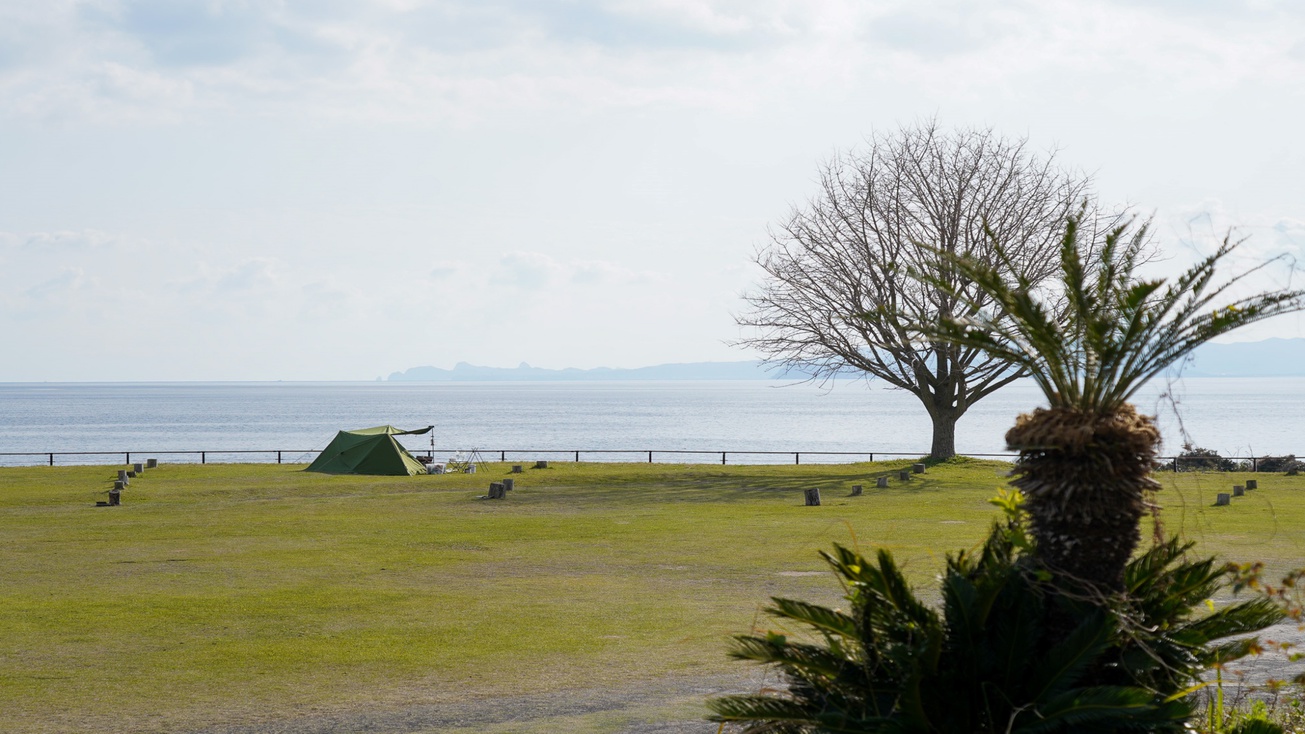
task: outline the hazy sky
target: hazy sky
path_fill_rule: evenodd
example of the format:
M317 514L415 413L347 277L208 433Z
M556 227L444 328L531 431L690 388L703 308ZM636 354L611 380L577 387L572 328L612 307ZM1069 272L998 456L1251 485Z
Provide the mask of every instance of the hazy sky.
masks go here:
M1191 1L876 2L848 0L374 0L0 1L0 381L196 379L368 379L416 365L632 366L753 356L730 346L740 293L756 276L748 260L772 223L810 196L818 163L875 132L936 115L942 126L988 126L1060 153L1063 164L1094 174L1101 197L1155 214L1160 239L1175 265L1208 248L1231 225L1250 238L1248 257L1305 249L1305 3ZM1286 317L1239 338L1305 335L1305 319Z

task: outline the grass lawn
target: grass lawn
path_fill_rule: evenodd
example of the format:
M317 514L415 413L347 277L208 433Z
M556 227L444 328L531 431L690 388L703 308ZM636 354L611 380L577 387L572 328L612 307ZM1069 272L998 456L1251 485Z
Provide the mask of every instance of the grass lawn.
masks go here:
M359 710L393 710L430 704L480 705L499 696L561 698L580 690L647 691L672 680L706 680L748 672L722 654L729 634L750 630L768 596L785 594L830 603L841 593L815 553L834 542L892 549L920 585L927 588L946 551L977 544L997 511L985 502L1004 481L1005 463L959 460L879 491L873 480L910 462L782 467L562 464L521 474L507 501L478 501L490 481L506 476L507 465L486 464L478 474L388 478L323 476L277 465L165 465L133 481L118 508L96 508L117 467L0 468L0 629L0 731L183 731ZM1203 542L1200 549L1236 560L1264 559L1276 568L1305 564L1305 477L1258 476L1260 487L1228 508L1211 508L1215 494L1249 475L1163 474L1166 527ZM620 721L609 713L555 719L573 731L615 731ZM820 487L824 506L803 507L801 488ZM848 496L857 483L867 486L864 497ZM518 726L466 730L522 731Z

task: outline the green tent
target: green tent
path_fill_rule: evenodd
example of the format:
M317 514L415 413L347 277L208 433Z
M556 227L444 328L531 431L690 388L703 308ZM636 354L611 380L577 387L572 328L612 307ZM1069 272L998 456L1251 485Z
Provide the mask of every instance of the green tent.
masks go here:
M433 429L431 425L423 429L404 431L387 425L350 431L340 431L331 442L308 467L306 471L336 474L389 475L401 476L426 473L426 468L405 449L394 437L400 435L418 435L427 433Z

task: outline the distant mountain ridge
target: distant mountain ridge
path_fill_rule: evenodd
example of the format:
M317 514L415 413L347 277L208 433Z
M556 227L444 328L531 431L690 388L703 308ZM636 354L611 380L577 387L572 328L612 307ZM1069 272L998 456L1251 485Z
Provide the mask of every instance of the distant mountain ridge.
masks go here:
M524 362L514 368L483 367L461 361L450 370L427 365L389 374L388 381L558 381L721 380L806 379L804 374L772 366L768 367L756 359L747 361L676 363L636 368L550 369L534 367ZM1305 376L1305 338L1271 338L1263 341L1222 344L1207 344L1196 350L1192 361L1183 368L1182 375L1189 377L1260 377Z
M1183 369L1182 375L1192 377L1269 377L1305 375L1305 338L1271 338L1262 341L1233 343L1209 343L1195 350L1192 361Z

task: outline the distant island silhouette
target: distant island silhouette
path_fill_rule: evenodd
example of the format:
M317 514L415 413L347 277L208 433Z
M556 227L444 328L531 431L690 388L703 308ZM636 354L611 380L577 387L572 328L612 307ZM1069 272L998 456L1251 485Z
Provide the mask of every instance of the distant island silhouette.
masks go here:
M421 366L389 374L387 381L562 381L675 380L805 380L807 375L755 360L744 361L676 363L634 368L550 369L534 367L524 362L513 368L479 366L460 361L451 369ZM1305 376L1305 338L1271 338L1263 341L1220 344L1212 342L1197 349L1191 361L1182 366L1181 375L1188 377L1260 377ZM860 373L849 371L844 376L857 378Z
M459 362L451 370L429 366L416 367L389 375L388 381L611 381L634 380L737 380L806 378L798 373L790 374L781 369L765 367L760 361L679 363L633 368L550 369L534 367L524 362L514 368L485 367Z

